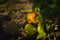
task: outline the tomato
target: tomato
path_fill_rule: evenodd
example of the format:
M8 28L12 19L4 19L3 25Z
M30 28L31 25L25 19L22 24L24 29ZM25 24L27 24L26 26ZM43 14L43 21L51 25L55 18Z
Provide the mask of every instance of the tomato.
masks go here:
M27 22L30 23L35 23L34 17L35 18L36 17L36 13L34 12L30 12L32 13L28 13L27 16Z

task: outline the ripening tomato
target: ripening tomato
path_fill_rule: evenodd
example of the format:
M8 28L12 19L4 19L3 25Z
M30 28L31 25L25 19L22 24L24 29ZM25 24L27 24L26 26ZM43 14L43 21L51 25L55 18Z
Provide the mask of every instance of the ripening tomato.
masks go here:
M34 17L35 18L36 17L36 13L34 12L30 12L32 13L28 13L27 16L27 22L30 23L35 23Z

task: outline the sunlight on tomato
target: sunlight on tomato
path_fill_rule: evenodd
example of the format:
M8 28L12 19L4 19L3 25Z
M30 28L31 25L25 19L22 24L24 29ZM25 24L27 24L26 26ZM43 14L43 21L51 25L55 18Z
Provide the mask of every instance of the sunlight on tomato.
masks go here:
M28 13L27 16L27 22L30 23L35 23L34 17L35 19L36 13L34 12L30 12L32 13Z

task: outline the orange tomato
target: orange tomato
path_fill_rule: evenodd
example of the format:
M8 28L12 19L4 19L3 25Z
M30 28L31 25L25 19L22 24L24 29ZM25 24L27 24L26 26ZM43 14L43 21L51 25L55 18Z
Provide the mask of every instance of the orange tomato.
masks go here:
M34 12L30 12L32 13L28 13L27 16L27 22L30 23L35 23L34 17L35 19L36 13Z

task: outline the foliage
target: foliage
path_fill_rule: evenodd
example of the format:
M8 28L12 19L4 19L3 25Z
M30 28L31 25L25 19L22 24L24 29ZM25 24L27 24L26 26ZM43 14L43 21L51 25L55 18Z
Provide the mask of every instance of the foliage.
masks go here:
M53 28L55 27L51 26L53 24L55 23L49 24L50 23L46 21L47 19L45 21L45 19L42 14L43 13L45 12L46 13L50 15L53 15L53 17L55 13L56 15L56 0L52 0L50 4L49 2L49 4L44 6L43 8L42 5L43 2L44 4L44 0L40 1L42 0L35 0L35 3L33 7L33 11L37 12L38 16L34 19L38 19L40 21L36 24L38 25L36 29L38 33L37 37L35 38L38 39L39 39L43 37L48 37L49 39L50 40L50 35L52 32L54 35L54 30L56 29L51 29L49 28ZM53 40L56 40L55 35ZM32 30L31 32L33 33ZM49 36L45 36L48 35L49 35ZM37 6L37 4L38 4L38 5ZM25 28L26 28L26 27L25 26ZM32 29L32 28L31 27L31 29ZM28 30L29 30L29 29L28 28ZM26 31L27 31L27 30L26 29ZM41 3L41 2L42 2L42 3Z
M55 36L55 32L58 29L58 23L57 22L54 22L55 19L54 18L57 17L57 2L56 2L57 0L35 0L33 1L33 6L32 9L29 9L27 8L28 10L26 10L25 9L24 10L22 9L22 10L18 9L19 12L21 12L21 15L24 15L21 17L21 16L19 16L19 13L17 12L18 15L15 16L18 16L19 18L13 16L13 15L10 15L10 14L14 14L15 9L13 7L12 3L11 6L6 9L9 11L9 13L11 13L9 14L9 17L11 17L12 16L13 18L12 17L9 24L8 23L6 23L7 24L7 27L6 28L4 28L4 32L6 32L6 33L11 33L11 34L15 33L17 30L17 28L19 33L20 33L18 36L25 35L26 33L28 39L28 37L32 37L34 35L35 36L35 40L38 40L42 38L42 39L45 38L45 39L48 38L48 40L57 40L56 36ZM19 22L16 25L15 22L14 23L15 19L17 19L17 21L16 22ZM4 18L2 16L1 21L3 19L4 20ZM4 22L1 22L1 24L4 24L5 21ZM25 37L26 38L25 36L24 37L22 37L22 39ZM49 37L54 36L52 38ZM6 26L5 24L3 27ZM0 14L3 14L0 12ZM19 26L17 27L17 25ZM37 36L35 34L37 34ZM29 3L29 2L26 2ZM25 15L26 12L26 15ZM15 4L13 3L13 4ZM16 27L14 28L14 27ZM22 28L20 29L20 28ZM10 1L10 0L9 0ZM12 1L11 1L12 2ZM24 3L24 2L23 2ZM0 3L1 4L1 3ZM19 4L20 4L20 3ZM22 3L21 3L22 4ZM28 5L27 5L28 6ZM22 8L22 7L21 7ZM20 19L21 18L21 19ZM14 19L14 20L13 19ZM13 21L12 20L13 20ZM13 23L13 24L12 23ZM25 40L25 39L24 40Z

